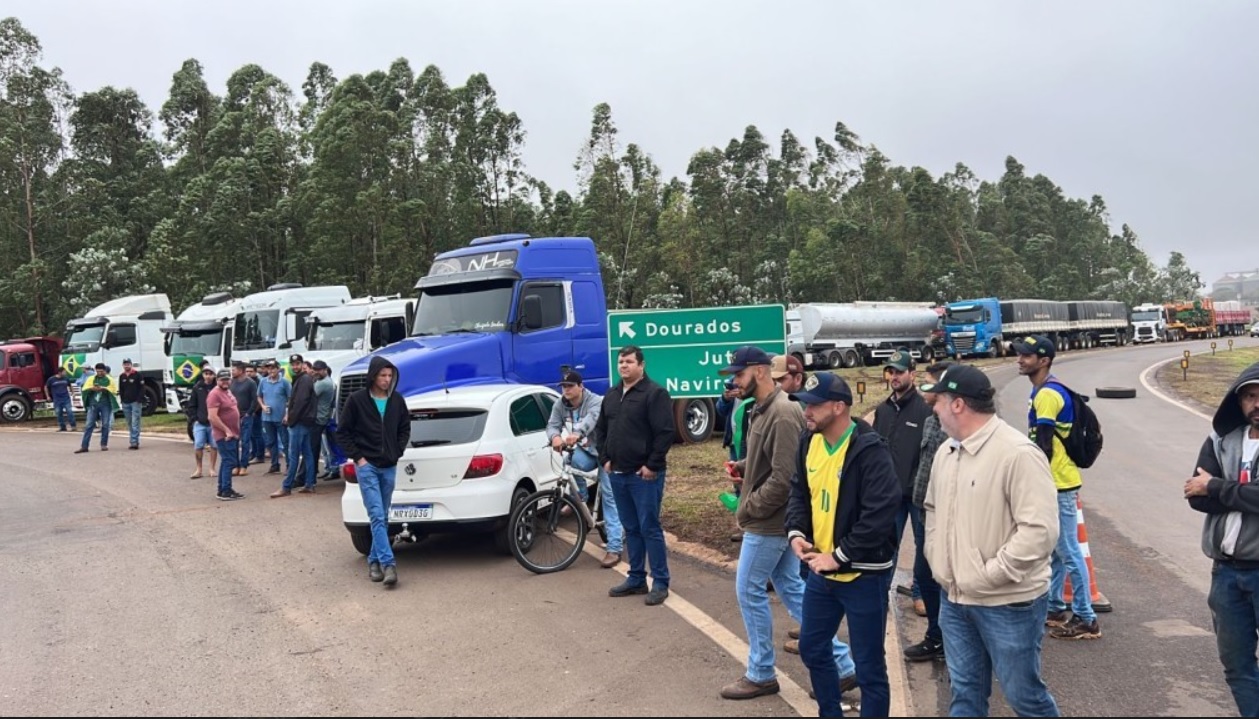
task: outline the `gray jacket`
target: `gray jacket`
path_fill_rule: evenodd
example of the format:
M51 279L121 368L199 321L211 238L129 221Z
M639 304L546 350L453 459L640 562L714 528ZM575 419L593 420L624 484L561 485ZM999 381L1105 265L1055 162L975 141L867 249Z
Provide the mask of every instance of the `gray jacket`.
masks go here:
M1259 453L1253 458L1249 468L1251 484L1239 484L1243 440L1249 429L1249 421L1242 413L1237 391L1243 384L1259 380L1259 362L1244 370L1230 388L1216 412L1212 424L1213 431L1203 444L1193 474L1199 467L1212 476L1208 484L1208 495L1188 498L1191 508L1206 514L1202 535L1202 550L1211 559L1252 563L1259 569L1259 480ZM1240 515L1240 527L1232 555L1225 553L1222 548L1228 517L1232 512Z
M546 434L548 442L561 435L566 421L571 421L575 432L588 440L584 446L597 456L594 438L594 431L601 410L602 398L584 387L581 399L576 407L571 407L563 397L553 405L546 429Z

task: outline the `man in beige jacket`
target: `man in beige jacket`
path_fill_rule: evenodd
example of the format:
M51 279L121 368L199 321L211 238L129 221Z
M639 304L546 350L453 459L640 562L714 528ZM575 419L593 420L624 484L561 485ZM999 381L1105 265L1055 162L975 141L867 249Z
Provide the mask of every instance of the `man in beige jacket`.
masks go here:
M967 365L950 366L936 382L920 389L940 395L933 409L950 440L936 452L924 503L927 559L942 591L939 620L951 682L950 716L987 716L994 672L1010 705L1020 716L1059 716L1058 708L1040 674L1040 652L1047 613L1051 555L1058 538L1057 499L1053 477L1044 454L1027 436L996 417L993 387L984 372Z

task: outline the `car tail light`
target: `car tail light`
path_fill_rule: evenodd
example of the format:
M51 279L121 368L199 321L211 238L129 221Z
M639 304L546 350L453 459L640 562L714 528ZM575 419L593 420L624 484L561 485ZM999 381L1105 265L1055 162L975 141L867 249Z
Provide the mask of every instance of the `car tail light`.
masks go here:
M357 483L356 463L352 461L347 461L341 468L341 477L345 482L358 484Z
M487 477L495 475L501 471L503 464L503 456L500 454L493 454L489 455L479 455L473 457L465 474L463 479L470 479Z

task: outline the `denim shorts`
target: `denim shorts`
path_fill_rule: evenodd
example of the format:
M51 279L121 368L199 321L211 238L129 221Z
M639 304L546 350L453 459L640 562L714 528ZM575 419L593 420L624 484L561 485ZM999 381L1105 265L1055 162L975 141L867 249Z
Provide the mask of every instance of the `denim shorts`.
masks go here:
M194 422L193 427L193 433L194 449L201 450L208 446L211 449L215 449L215 444L212 437L210 425Z

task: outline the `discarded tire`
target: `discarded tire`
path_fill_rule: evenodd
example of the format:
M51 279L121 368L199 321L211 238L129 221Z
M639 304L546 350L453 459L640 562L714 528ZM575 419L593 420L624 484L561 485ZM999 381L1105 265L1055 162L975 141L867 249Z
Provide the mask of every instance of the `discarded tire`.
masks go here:
M1098 398L1115 399L1129 399L1137 397L1135 388L1125 387L1100 387L1095 389L1095 394Z

